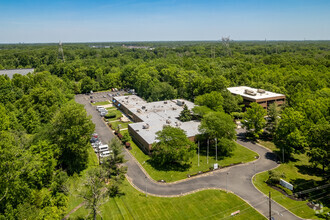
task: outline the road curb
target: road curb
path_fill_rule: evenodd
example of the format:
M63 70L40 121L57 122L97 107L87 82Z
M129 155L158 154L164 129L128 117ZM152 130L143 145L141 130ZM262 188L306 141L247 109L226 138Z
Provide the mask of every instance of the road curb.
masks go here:
M255 189L256 189L266 197L269 198L269 197L255 186L253 179L254 179L256 175L272 170L273 170L279 167L282 164L278 164L276 167L263 171L258 172L253 175L251 179L251 182ZM273 203L274 202L285 210L289 212L298 218L303 220L304 219L300 217L295 214L285 207L279 203L272 199ZM261 145L257 143L255 144L257 145L264 148L265 149L270 152L273 153L272 151L264 146Z

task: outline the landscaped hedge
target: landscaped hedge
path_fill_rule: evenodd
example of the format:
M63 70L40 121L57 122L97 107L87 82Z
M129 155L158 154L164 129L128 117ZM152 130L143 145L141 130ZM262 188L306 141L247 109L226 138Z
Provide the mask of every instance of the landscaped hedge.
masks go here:
M116 117L116 113L111 112L113 113L109 113L103 117L107 119L110 118L115 118Z

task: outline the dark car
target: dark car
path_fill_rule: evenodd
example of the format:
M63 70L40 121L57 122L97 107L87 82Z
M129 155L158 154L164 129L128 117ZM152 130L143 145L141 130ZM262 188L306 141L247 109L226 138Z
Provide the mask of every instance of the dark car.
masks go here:
M91 143L95 143L95 142L99 141L99 139L95 137L92 137L90 140Z

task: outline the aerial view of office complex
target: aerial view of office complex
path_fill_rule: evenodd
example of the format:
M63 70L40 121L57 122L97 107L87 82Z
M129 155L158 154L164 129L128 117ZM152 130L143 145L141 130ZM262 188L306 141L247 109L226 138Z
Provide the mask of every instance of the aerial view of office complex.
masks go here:
M227 1L223 0L190 1L140 0L52 1L0 1L0 219L57 219L61 220L92 219L141 219L145 220L164 219L223 219L262 220L330 219L330 2L323 0L260 1L250 0Z

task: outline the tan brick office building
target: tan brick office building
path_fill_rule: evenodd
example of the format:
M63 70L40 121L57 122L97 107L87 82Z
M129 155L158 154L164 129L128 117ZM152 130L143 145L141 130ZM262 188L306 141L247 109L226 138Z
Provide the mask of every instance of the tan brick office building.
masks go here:
M266 111L270 104L275 103L277 103L279 107L280 106L284 104L286 99L285 95L272 92L266 91L262 89L258 89L245 86L241 86L237 87L232 87L226 88L233 94L242 96L245 107L249 107L251 102L255 102L259 104L265 109L266 109Z

